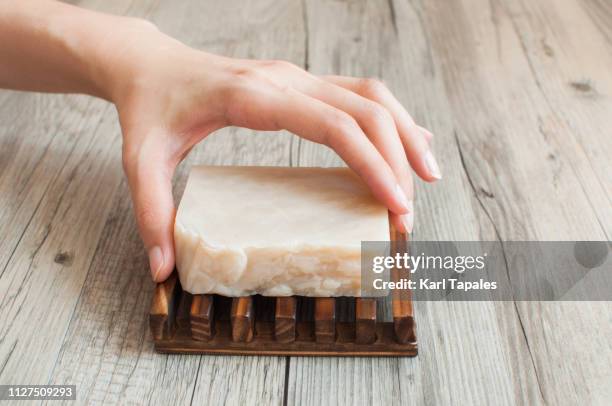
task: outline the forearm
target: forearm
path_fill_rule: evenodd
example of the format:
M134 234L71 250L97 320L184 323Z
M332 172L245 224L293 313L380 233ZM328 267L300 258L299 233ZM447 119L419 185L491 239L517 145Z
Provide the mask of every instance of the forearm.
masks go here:
M70 93L83 93L111 100L118 89L125 85L124 81L132 75L134 54L133 42L144 36L140 32L148 34L155 29L150 23L132 18L109 15L82 9L54 1L5 1L0 4L0 87L17 90Z

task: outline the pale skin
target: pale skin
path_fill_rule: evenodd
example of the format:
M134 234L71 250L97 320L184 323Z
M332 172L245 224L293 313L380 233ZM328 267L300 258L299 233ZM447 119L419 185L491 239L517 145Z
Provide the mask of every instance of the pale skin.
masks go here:
M175 211L171 185L174 169L194 146L212 132L229 125L268 131L288 130L306 139L329 146L363 179L375 197L389 209L393 223L401 231L412 232L414 220L413 171L426 182L434 182L442 177L430 147L432 133L417 124L384 84L377 80L338 76L315 76L292 64L282 61L236 59L215 55L191 48L159 31L155 25L144 20L99 13L52 1L1 1L0 7L0 88L30 91L87 94L108 100L116 106L123 135L123 165L129 184L139 230L148 253L152 276L155 281L165 280L174 268L173 230Z

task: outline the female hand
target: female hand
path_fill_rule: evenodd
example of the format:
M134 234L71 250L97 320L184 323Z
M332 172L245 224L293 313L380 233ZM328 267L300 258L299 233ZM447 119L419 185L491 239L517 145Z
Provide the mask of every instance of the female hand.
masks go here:
M258 130L288 130L306 139L329 146L360 176L379 200L389 208L395 226L402 231L411 232L414 220L413 189L410 166L424 180L433 181L442 177L429 147L431 133L417 125L388 89L377 80L335 76L315 76L288 62L235 59L210 54L192 49L166 36L150 25L145 24L135 31L122 49L115 50L118 74L110 94L117 107L124 138L123 153L124 168L127 175L141 235L148 250L153 279L157 281L166 279L174 267L173 231L175 211L171 183L175 168L195 144L217 129L228 126L238 126Z
M85 93L104 98L116 104L123 134L123 162L134 204L140 233L148 250L152 274L156 281L164 280L174 268L173 227L175 212L171 190L171 180L176 167L194 145L215 130L227 126L239 126L259 130L288 130L306 139L330 146L363 179L373 193L392 213L391 220L400 231L411 232L414 220L413 189L410 166L425 181L440 179L440 171L429 148L431 133L415 124L411 117L383 84L375 80L335 76L317 77L287 62L234 59L210 54L190 48L162 33L152 24L144 20L98 13L55 1L40 1L34 6L27 2L6 2L0 9L0 87L24 90Z

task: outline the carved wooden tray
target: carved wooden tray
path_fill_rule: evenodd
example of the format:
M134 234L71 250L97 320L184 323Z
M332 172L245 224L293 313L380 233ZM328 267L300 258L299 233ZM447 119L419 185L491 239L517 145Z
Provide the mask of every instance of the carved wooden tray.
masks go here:
M157 351L164 353L181 353L249 355L316 356L415 356L417 352L414 317L410 290L396 290L392 292L392 309L393 321L385 322L380 320L376 298L342 298L270 297L254 296L231 298L214 295L192 295L182 290L175 271L168 280L157 285L150 312L150 326ZM404 235L393 233L392 249L405 249L407 243ZM394 269L391 277L396 280L407 276Z

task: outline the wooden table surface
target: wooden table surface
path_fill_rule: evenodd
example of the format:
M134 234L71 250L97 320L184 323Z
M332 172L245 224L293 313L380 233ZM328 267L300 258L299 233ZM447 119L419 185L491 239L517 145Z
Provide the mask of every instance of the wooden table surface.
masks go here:
M608 404L612 398L612 307L610 302L420 302L416 304L420 353L417 358L322 358L171 356L154 354L146 317L153 287L133 217L128 190L121 168L121 137L114 106L86 96L30 94L0 91L0 383L77 384L78 399L86 403L212 404ZM381 77L418 121L435 133L434 149L445 177L435 186L417 183L415 238L437 240L610 240L612 233L612 5L608 0L429 0L185 1L175 2L86 0L78 3L84 7L151 19L164 31L193 46L229 56L289 60L314 72ZM343 163L332 151L285 133L261 133L231 128L213 134L197 147L177 172L175 194L179 199L192 163L247 165L337 166Z

